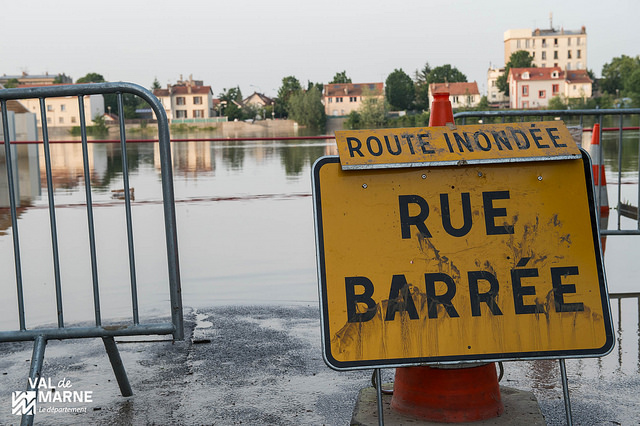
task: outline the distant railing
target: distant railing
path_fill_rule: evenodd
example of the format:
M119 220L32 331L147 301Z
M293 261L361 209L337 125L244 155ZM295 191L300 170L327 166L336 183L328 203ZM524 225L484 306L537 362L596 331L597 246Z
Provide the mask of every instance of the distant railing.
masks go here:
M482 111L465 111L454 114L454 118L462 125L466 124L471 118L476 123L502 123L520 121L564 120L567 125L571 124L580 126L585 131L589 130L583 126L598 123L600 128L600 141L602 141L602 132L618 131L617 144L619 148L617 154L618 171L616 180L617 184L617 204L615 208L619 211L616 229L600 229L600 235L604 236L613 235L640 235L640 219L637 207L635 217L637 224L636 229L621 229L620 213L624 211L626 207L622 204L621 195L623 146L623 131L638 130L638 126L625 125L625 116L628 122L634 122L640 124L640 108L632 109L601 109L579 110L504 110ZM640 176L640 137L639 135L638 154L638 176ZM603 143L599 143L599 158L603 159ZM640 201L640 185L636 179L635 183L638 187L637 201ZM603 124L615 125L618 120L617 126L604 128ZM600 210L596 209L599 218ZM599 192L602 187L598 187Z

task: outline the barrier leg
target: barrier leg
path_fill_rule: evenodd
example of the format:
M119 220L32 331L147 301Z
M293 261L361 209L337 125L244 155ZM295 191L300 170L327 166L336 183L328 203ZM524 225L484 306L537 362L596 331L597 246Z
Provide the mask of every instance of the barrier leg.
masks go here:
M560 367L561 377L563 388L563 392L565 408L567 424L567 426L573 426L571 408L567 377L565 360L560 358L559 363Z
M31 362L27 391L35 391L37 396L38 388L37 384L41 375L41 373L47 340L42 336L38 336L34 342L34 347ZM35 413L31 415L23 414L21 418L21 426L30 426L33 424Z
M121 392L122 396L127 397L133 395L133 393L123 364L115 341L113 337L103 337L103 341L108 355Z

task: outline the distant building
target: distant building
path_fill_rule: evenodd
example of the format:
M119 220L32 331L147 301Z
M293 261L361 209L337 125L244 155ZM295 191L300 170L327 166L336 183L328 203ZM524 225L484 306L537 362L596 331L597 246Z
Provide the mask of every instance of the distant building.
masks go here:
M543 30L539 29L512 29L504 32L504 55L505 65L509 60L511 54L519 50L527 51L533 58L533 63L539 68L558 67L564 70L578 70L587 68L587 38L586 29L583 25L580 30L548 29Z
M510 107L516 109L536 109L548 107L549 100L556 96L562 96L566 98L590 98L592 94L592 81L585 70L564 71L559 67L553 67L537 68L514 68L510 69L508 78Z
M254 92L253 94L246 98L242 101L242 105L253 105L261 108L267 106L273 105L274 101L270 98L260 93Z
M495 107L507 106L509 102L509 98L501 91L498 89L497 82L498 78L503 74L504 74L505 68L489 68L487 74L487 99L490 106Z
M429 106L433 103L434 98L433 94L441 92L449 92L449 98L453 109L466 107L465 108L475 107L480 104L481 96L476 82L457 82L455 83L431 83L429 86Z
M53 85L57 77L60 84L72 84L72 79L64 74L54 75L49 75L47 72L43 75L30 75L24 72L19 75L9 75L3 74L0 78L0 84L5 85L11 80L17 80L20 86L32 86Z
M46 98L45 102L47 110L47 127L67 127L80 126L80 121L78 97L74 96L58 97ZM98 94L96 95L87 95L83 97L85 116L85 124L89 126L93 125L93 121L96 117L103 116L105 112L105 105L103 95ZM36 115L38 128L42 126L41 119L39 99L24 99L20 101L28 108L28 110ZM44 86L49 86L49 83Z
M359 109L362 104L363 96L374 96L382 102L384 98L384 83L348 83L328 84L324 85L323 94L323 99L326 116L345 116Z
M189 80L183 81L181 78L176 85L168 85L166 89L154 89L153 94L159 99L163 106L169 120L196 119L204 119L214 117L213 100L211 86L206 86L202 85L202 81L194 80L190 77Z

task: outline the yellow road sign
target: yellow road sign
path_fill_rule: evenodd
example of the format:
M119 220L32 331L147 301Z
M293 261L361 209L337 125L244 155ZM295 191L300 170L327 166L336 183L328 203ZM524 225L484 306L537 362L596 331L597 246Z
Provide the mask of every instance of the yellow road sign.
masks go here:
M593 194L588 157L584 153L581 159L555 161L374 170L342 170L338 157L324 157L314 164L313 181L325 361L334 369L344 369L407 365L429 362L589 356L606 355L613 347L613 334L593 201Z
M448 127L408 128L335 131L336 140L343 169L406 167L414 167L424 165L449 165L462 163L475 164L501 161L512 162L539 160L581 158L580 152L563 122L532 122L530 123L518 123L456 126Z

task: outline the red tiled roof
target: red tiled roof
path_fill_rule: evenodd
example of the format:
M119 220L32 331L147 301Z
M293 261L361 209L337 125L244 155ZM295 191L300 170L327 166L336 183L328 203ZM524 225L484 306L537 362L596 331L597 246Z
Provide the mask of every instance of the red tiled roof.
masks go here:
M380 83L348 83L328 84L324 85L324 97L347 96L361 96L364 91L368 90L371 92L377 92L378 94L382 94L384 89L384 83L378 82Z
M566 80L569 83L593 83L586 70L569 70L565 72Z
M452 96L468 95L474 95L479 94L478 87L476 82L457 82L453 83L431 83L429 86L429 92L433 94L434 93L447 92Z
M513 79L517 81L530 80L534 81L539 80L559 80L564 79L565 74L560 67L532 67L530 68L511 68L509 72L510 79ZM557 77L553 79L552 74L554 71L557 72ZM523 78L525 73L529 73L528 79Z
M202 94L206 95L211 92L211 86L190 86L191 91L189 93L189 87L181 85L179 86L172 86L171 91L172 96L173 95L198 94ZM152 93L156 96L169 96L169 89L154 89Z

